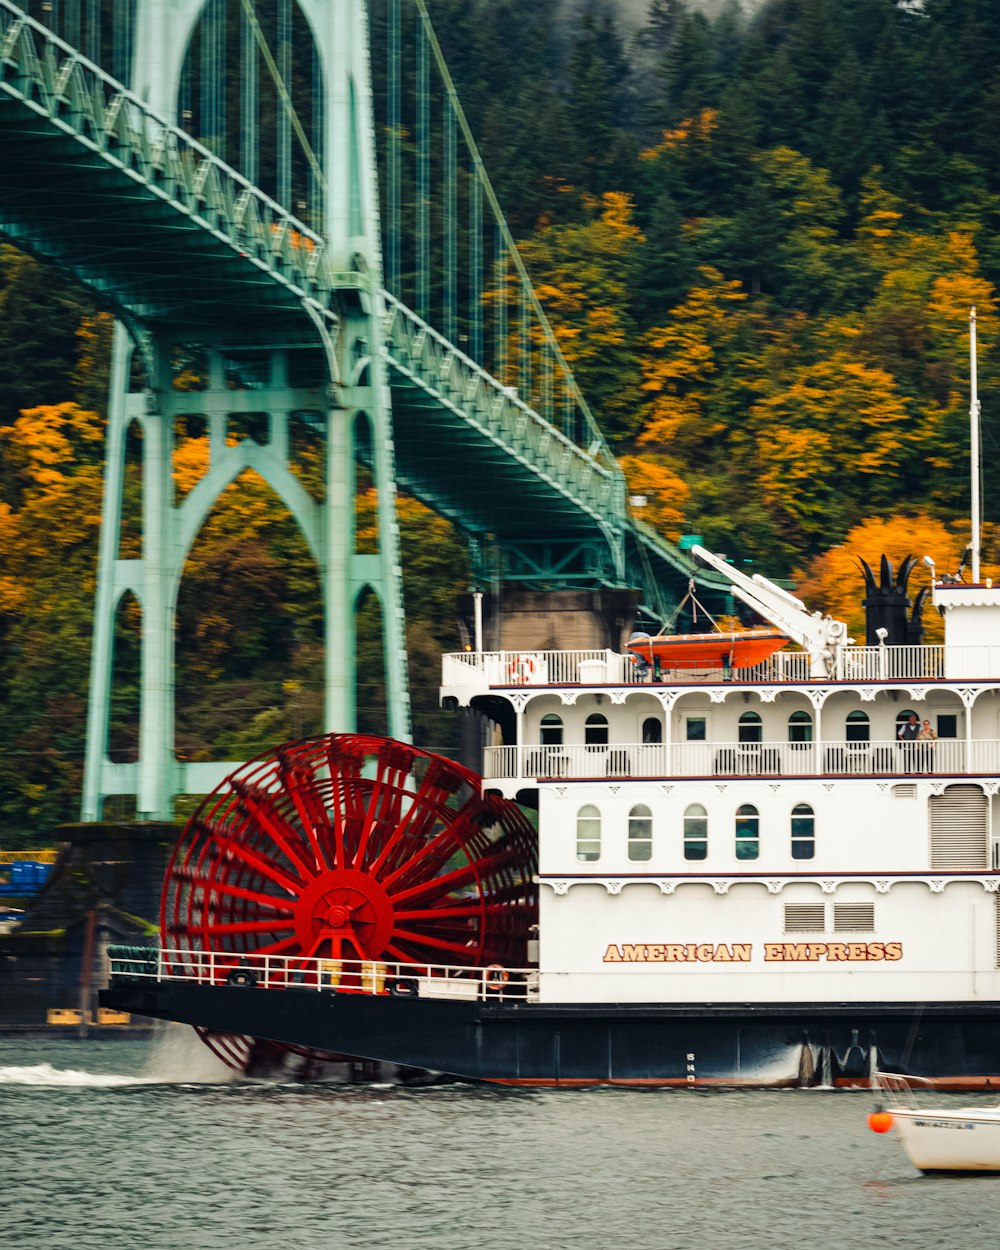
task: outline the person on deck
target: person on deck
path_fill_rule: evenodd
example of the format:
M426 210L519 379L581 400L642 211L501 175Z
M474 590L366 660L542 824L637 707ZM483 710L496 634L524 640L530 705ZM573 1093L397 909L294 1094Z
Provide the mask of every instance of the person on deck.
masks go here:
M916 749L912 744L916 742L920 729L919 721L915 713L911 711L907 721L901 723L897 730L897 739L902 743L903 757L903 770L907 775L915 770L915 763L914 758Z

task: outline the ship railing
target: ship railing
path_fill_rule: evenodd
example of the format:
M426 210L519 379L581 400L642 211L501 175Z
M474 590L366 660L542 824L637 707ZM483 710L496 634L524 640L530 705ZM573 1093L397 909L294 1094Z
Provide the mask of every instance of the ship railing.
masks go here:
M279 989L478 1001L530 1000L538 997L538 969L505 967L498 964L477 967L370 960L296 957L267 954L127 946L109 946L111 984L176 982L217 987Z
M833 679L844 681L881 681L915 679L942 679L945 675L945 649L943 645L922 645L918 646L851 646L842 648L835 653ZM990 647L950 648L950 651L988 652ZM970 655L965 659L985 663L987 656L978 657Z
M798 684L832 680L850 682L969 679L987 680L1000 677L1000 645L954 646L928 645L924 646L847 646L832 652L832 672L821 677L811 674L811 656L803 650L784 650L751 667L703 669L667 669L636 656L605 649L556 651L536 650L455 653L443 655L442 680L443 687L517 687L710 684L720 682L759 684L785 683Z
M986 774L1000 772L1000 741L943 739L930 742L824 740L820 742L688 742L669 744L632 743L600 745L536 745L487 747L484 753L484 777L489 780L624 779L639 777L891 776Z

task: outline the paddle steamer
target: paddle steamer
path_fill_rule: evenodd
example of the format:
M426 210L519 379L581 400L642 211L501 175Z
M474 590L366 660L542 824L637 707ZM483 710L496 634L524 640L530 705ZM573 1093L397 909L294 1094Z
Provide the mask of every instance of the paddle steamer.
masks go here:
M167 876L159 951L114 950L107 1006L190 1022L212 1038L227 1034L503 1083L777 1084L862 1083L875 1066L965 1088L1000 1082L1000 820L1000 587L931 575L930 602L944 617L943 645L907 644L906 577L882 566L883 624L864 645L763 578L748 578L706 550L694 554L730 577L735 593L796 644L752 668L668 669L637 663L634 651L469 651L443 657L443 699L479 711L493 728L479 777L403 744L338 735L281 749L237 774L190 823ZM926 741L907 737L911 713L935 731Z

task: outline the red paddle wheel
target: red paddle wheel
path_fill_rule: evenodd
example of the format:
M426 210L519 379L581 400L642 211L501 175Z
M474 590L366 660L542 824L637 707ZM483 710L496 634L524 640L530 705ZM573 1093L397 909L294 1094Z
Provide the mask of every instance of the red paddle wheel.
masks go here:
M399 742L371 736L333 734L283 745L238 768L189 819L168 866L161 903L162 946L180 953L211 952L220 957L279 956L289 978L316 976L316 959L335 961L341 988L350 988L362 961L412 965L525 966L529 928L537 919L536 838L532 826L515 803L479 794L479 777L453 762ZM228 1065L246 1070L257 1043L252 1039L200 1031L204 1039ZM280 1043L279 1050L310 1060L314 1053Z

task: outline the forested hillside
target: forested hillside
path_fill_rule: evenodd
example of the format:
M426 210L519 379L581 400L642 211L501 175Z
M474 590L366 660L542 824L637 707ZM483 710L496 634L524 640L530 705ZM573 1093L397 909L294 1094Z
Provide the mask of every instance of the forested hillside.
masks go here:
M672 538L686 531L777 576L795 575L812 598L844 613L860 598L850 554L930 552L942 568L957 564L967 529L968 305L978 306L984 431L986 520L995 520L1000 470L996 286L1000 283L1000 6L988 0L775 0L748 18L736 3L713 18L676 0L651 0L647 27L626 40L608 3L534 5L515 0L438 0L430 6L473 129L565 351L651 522ZM0 703L0 831L8 837L74 816L80 789L89 627L95 572L108 321L87 298L9 247L0 250ZM190 757L245 752L318 726L320 660L316 580L295 528L262 483L244 480L216 511L193 552L179 623L179 740ZM438 650L455 645L451 602L466 580L462 542L417 503L404 501L404 557L418 741L448 749L447 721L435 711ZM123 613L114 750L124 759L135 746L136 623ZM178 448L178 481L195 470L205 447L193 436ZM370 679L362 692L371 726L378 724L378 683Z

